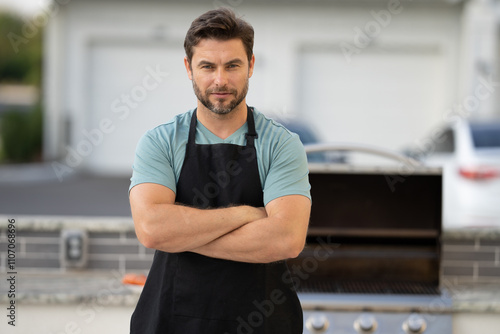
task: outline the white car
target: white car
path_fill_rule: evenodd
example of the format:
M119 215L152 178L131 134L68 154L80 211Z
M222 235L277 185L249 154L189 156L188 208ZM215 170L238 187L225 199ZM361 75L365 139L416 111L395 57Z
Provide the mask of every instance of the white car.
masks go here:
M411 156L420 160L430 166L439 166L443 168L443 228L486 227L493 226L500 227L500 120L488 121L481 121L459 120L445 126L438 131L433 132L432 136L421 143L421 147L412 150Z

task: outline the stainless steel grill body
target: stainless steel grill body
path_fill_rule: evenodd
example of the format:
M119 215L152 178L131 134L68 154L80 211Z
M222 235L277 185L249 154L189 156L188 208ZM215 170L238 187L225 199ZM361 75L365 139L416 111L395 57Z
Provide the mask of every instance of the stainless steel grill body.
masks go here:
M400 169L380 168L350 168L336 169L331 166L319 165L309 170L313 203L306 248L299 257L288 261L291 273L290 279L297 289L304 311L305 333L451 333L451 300L440 288L442 178L441 169L419 168L404 172Z

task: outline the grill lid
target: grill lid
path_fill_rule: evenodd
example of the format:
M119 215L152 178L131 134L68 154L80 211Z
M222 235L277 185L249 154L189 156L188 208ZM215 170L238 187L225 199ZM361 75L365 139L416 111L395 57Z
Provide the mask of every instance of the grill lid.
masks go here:
M328 230L336 235L342 234L383 236L398 235L432 235L436 237L441 233L442 173L434 169L421 169L410 174L399 174L383 170L351 171L311 170L309 177L311 185L311 193L313 200L310 222L310 231L319 234L327 234Z
M434 294L439 293L442 184L442 175L440 170L432 169L422 169L403 175L395 171L380 170L336 171L329 169L310 170L311 193L313 200L307 246L298 258L287 261L299 291L310 292L421 294Z

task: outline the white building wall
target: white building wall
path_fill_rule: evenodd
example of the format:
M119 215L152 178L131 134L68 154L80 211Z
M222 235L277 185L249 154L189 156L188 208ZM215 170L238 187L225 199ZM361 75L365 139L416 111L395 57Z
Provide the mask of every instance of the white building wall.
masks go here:
M461 117L467 117L483 119L487 119L500 116L500 109L498 105L500 95L497 86L499 54L498 46L500 13L496 8L500 8L500 2L493 0L471 0L465 4L462 16L462 49L461 86L459 92L461 99L457 112ZM482 93L486 86L486 94Z
M283 117L294 115L305 118L316 127L325 140L362 141L395 149L413 141L431 127L445 119L446 108L458 99L462 5L448 2L406 1L374 1L362 2L322 1L233 1L227 3L254 26L256 65L247 102L265 112ZM51 128L46 143L47 160L59 156L58 174L64 175L77 168L85 168L97 173L129 175L136 141L148 129L196 105L190 82L185 75L182 60L184 36L192 20L201 13L215 7L213 2L153 2L74 1L68 3L49 28L47 58L61 60L58 68L52 59L47 76L49 101L47 108L50 127L61 126L59 130ZM347 89L370 88L358 81L364 77L347 75L339 80L333 68L344 74L351 68L362 65L370 76L370 57L378 53L410 54L424 72L429 58L418 56L431 49L430 73L421 75L418 83L422 85L429 78L437 82L429 82L431 95L425 95L427 110L412 110L408 117L419 122L396 123L405 117L393 118L395 109L384 115L386 105L372 104L371 110L352 112L344 95L344 108L333 108L337 93ZM146 68L158 66L170 74L164 83L145 97L125 120L118 118L122 114L113 110L112 103L123 94L131 94L148 73ZM379 117L398 131L381 131L371 124L364 124L360 137L340 138L334 134L350 133L349 126L362 124L365 115L367 120ZM388 71L377 74L378 88L385 86L397 88L399 66L391 72L390 62L398 58L386 57L382 66ZM320 71L316 77L303 72L305 60L308 67L317 63L308 63L319 55L325 70L321 72L321 67L311 68ZM401 113L410 112L413 101L402 99L393 108L401 108ZM88 135L106 119L102 137ZM358 52L346 57L340 45L352 45ZM314 97L315 87L327 86L326 94ZM331 124L341 128L343 132L327 130ZM362 100L365 93L361 90L355 96ZM128 53L118 58L119 49ZM425 92L427 88L420 86L418 90ZM333 66L327 66L330 58Z

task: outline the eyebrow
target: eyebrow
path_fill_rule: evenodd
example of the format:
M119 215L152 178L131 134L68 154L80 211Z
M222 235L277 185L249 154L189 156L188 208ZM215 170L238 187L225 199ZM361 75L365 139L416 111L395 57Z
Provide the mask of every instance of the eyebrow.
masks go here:
M232 64L242 64L244 63L243 60L240 59L240 58L237 58L233 59L225 63L225 65Z
M237 58L230 60L225 63L224 65L235 64L242 64L244 63L240 58ZM216 64L214 63L206 60L202 60L198 62L197 66L212 65L212 66Z

